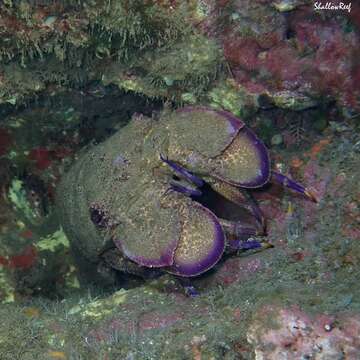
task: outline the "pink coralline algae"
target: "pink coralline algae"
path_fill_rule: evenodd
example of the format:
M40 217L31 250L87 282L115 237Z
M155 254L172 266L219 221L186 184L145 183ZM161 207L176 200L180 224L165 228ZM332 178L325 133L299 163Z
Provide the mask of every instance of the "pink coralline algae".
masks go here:
M163 314L160 312L152 312L150 313L146 313L142 315L139 321L139 330L142 331L156 329L162 329L170 326L183 319L184 317L183 315L179 313Z
M43 170L47 168L51 165L51 161L50 154L49 150L45 148L36 148L31 150L29 154L29 159L33 161L34 161L36 168L40 170Z
M305 359L323 360L336 359L340 359L355 360L360 358L360 317L358 314L344 313L334 316L330 316L322 314L315 316L311 316L298 308L282 308L275 306L265 306L257 313L253 322L248 331L247 336L248 340L254 347L257 360L264 359L268 360Z
M255 257L246 257L242 258L236 257L228 259L217 271L212 278L211 281L213 284L217 284L222 286L240 282L245 281L251 278L255 274L264 270L265 266L264 262L258 257L254 256Z
M360 90L358 83L360 76L359 63L359 34L356 30L358 22L358 17L354 7L354 14L342 13L335 17L323 12L315 11L312 4L299 7L288 13L280 13L273 7L258 1L237 0L226 5L220 10L224 13L227 8L231 13L226 26L218 30L218 36L223 46L225 58L230 65L232 74L237 82L247 88L250 83L252 91L258 89L272 92L288 90L302 92L314 97L325 96L331 96L342 106L359 109ZM262 86L253 87L254 83Z
M7 267L11 269L19 269L23 270L28 269L35 265L37 261L38 257L37 251L35 247L31 245L29 245L19 253L15 255L13 255L9 257L0 256L0 265L6 266Z
M224 40L224 52L225 56L230 63L235 66L250 71L256 69L259 64L258 56L261 51L260 47L254 39L238 37L230 38Z

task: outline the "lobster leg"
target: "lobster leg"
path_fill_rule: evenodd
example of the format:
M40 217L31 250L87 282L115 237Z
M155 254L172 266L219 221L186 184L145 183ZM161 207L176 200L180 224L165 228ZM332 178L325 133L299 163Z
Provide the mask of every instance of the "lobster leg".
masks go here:
M315 202L317 202L317 198L315 196L311 191L311 190L298 183L294 181L288 177L280 173L273 171L272 172L272 180L277 183L283 186L291 189L307 197L311 200Z
M199 189L188 186L185 186L178 183L174 181L173 180L170 184L170 188L167 190L174 191L175 191L190 197L193 196L195 197L203 195L202 194L202 193Z
M185 179L191 183L192 183L198 187L202 187L204 185L204 181L180 165L166 158L161 154L160 155L160 159L165 163L180 177Z
M263 235L262 231L253 226L247 225L242 225L240 222L224 220L225 219L219 219L221 225L227 236L227 240L226 244L230 250L249 250L263 248L272 247L269 243L265 242L252 238L258 236ZM247 240L240 239L246 237L251 237L251 239Z
M241 191L243 195L246 199L248 203L244 205L252 214L255 218L260 226L262 230L262 235L266 235L266 221L264 216L257 202L253 196L249 191L245 190Z

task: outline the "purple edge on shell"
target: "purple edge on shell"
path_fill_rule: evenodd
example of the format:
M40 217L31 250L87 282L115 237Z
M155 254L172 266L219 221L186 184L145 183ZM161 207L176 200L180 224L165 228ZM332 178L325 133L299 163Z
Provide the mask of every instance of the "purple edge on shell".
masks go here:
M258 152L258 156L260 157L260 174L256 178L251 181L243 183L237 183L235 182L232 184L247 188L255 188L260 187L264 185L269 181L271 176L270 165L270 160L268 151L266 147L263 142L259 139L251 129L246 127L241 131L244 131Z
M202 106L194 107L189 106L177 110L178 113L185 112L199 111L208 112L214 112L218 114L224 118L229 121L234 130L234 133L228 145L232 142L236 135L240 130L246 132L246 134L253 144L258 151L260 157L261 169L260 167L261 172L256 178L249 182L241 183L234 181L229 180L217 175L219 179L232 185L247 188L256 188L260 187L264 185L269 181L271 176L270 165L270 160L268 151L266 147L262 141L257 137L253 131L246 127L244 122L240 119L231 113L227 111L210 109Z
M214 227L214 240L212 248L208 253L206 257L194 263L188 264L184 264L174 263L171 267L164 269L173 274L186 277L191 277L199 275L205 272L214 266L221 258L225 248L225 236L222 227L219 222L215 214L214 214L208 209L201 205L197 203L193 203L193 206L197 206L207 213L208 216L212 219Z
M204 186L204 181L187 170L183 167L170 160L166 158L161 154L160 155L160 159L168 165L173 171L181 176L182 176L189 181L200 187Z
M250 140L256 149L260 158L260 171L259 175L252 180L247 182L238 182L225 178L218 174L213 174L213 176L231 185L232 185L244 188L258 188L264 185L269 182L271 175L270 164L270 160L268 151L263 142L257 137L253 131L246 127L241 130L241 131L245 132L246 135Z
M231 113L227 111L223 110L217 110L208 108L204 106L186 106L188 107L181 108L176 111L178 113L186 113L199 111L202 112L210 112L215 113L226 119L230 124L232 128L231 137L235 137L235 136L239 130L243 128L246 125L243 121L236 117Z
M202 195L202 193L201 191L197 189L193 189L189 187L184 186L176 183L171 182L170 185L170 189L174 191L178 192L187 196L191 196L198 197Z
M126 250L122 244L121 240L113 239L116 246L121 250L123 254L131 260L135 262L139 265L147 267L160 267L169 266L173 264L173 259L175 250L178 244L178 239L172 241L168 246L162 253L159 258L155 259L151 259L140 256L135 255Z

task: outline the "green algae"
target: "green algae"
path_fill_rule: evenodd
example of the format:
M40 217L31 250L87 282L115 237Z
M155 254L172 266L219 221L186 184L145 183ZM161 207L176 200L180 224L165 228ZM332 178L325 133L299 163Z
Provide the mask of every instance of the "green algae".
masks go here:
M65 234L62 229L61 227L60 229L53 233L43 238L40 238L38 242L36 243L36 247L41 251L47 250L52 252L56 251L58 247L63 247L68 248L70 245L68 240Z
M0 293L1 303L5 304L7 303L11 303L15 301L15 287L13 283L11 283L11 282L4 267L0 265Z
M246 117L252 114L256 111L257 107L257 95L249 93L243 88L230 79L221 82L216 86L209 90L207 96L208 102L210 106L216 109L224 109L229 111L238 116L242 117Z
M121 289L105 299L100 299L92 301L86 304L81 303L77 305L69 310L69 315L79 314L84 318L102 318L112 314L114 307L125 303L128 291Z
M13 179L10 187L8 196L11 201L19 213L24 216L25 219L31 223L36 223L36 217L27 199L26 193L23 187L23 182L17 179Z
M65 21L61 10L51 10L49 17L37 18L38 6L27 2L4 4L1 9L4 13L5 21L9 22L14 29L4 27L4 35L0 42L0 69L3 74L1 81L0 102L20 105L32 98L38 93L47 90L50 84L72 87L79 87L92 80L106 79L107 83L114 83L125 89L129 89L150 96L161 96L171 99L180 99L179 91L196 93L203 92L215 77L220 60L220 54L216 43L199 34L192 26L188 19L191 13L196 13L191 4L182 4L173 8L152 2L132 1L131 5L126 1L99 1L64 3L62 10L66 15ZM121 66L124 74L131 73L136 76L138 85L130 84L123 76L120 82L118 73L113 77L108 68Z
M317 101L308 96L307 95L289 91L280 91L282 92L277 92L269 95L273 101L276 106L280 108L290 110L299 111L314 107L317 105Z

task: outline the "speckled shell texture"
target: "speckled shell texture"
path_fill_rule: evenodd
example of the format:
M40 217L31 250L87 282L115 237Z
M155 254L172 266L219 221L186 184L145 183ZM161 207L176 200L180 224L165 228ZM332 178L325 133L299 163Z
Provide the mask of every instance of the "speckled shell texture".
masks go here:
M168 190L173 176L172 170L160 159L160 153L203 178L214 177L228 183L249 187L262 186L269 179L269 160L265 147L241 121L230 114L199 107L184 109L170 113L163 113L160 119L151 119L140 116L133 118L129 124L103 143L84 152L63 179L58 192L58 201L60 217L64 230L79 253L90 261L96 262L98 255L109 240L114 242L124 255L139 265L149 267L163 267L167 271L182 276L196 276L213 267L223 254L225 243L225 236L217 218L212 212L184 195ZM91 209L97 209L97 219L101 216L101 227L92 216Z

